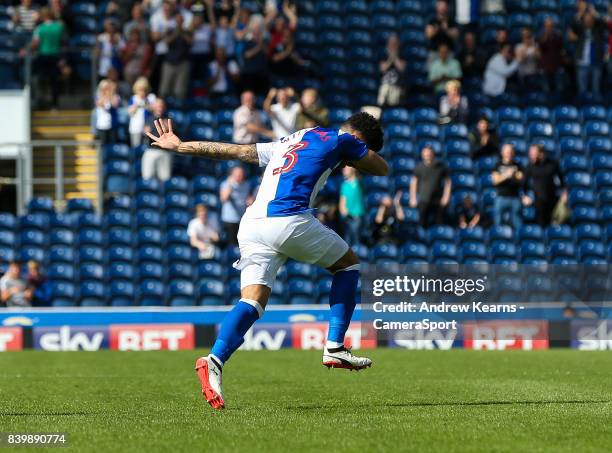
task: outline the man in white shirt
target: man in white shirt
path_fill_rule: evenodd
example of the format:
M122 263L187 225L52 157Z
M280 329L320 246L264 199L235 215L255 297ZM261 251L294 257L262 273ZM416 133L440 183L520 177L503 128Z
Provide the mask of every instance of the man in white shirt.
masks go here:
M299 103L291 101L295 91L290 87L278 89L272 88L269 92L264 102L264 109L270 116L275 137L277 139L290 135L295 131L295 125L297 116L300 111ZM272 100L276 97L277 103L272 105Z
M220 94L226 93L230 87L230 78L233 83L237 83L239 78L239 68L237 63L233 60L227 60L225 49L222 47L217 47L215 51L215 60L209 64L209 69L210 77L208 81L211 93Z
M233 134L233 142L240 144L248 144L255 143L261 135L270 139L274 137L274 133L265 127L262 119L262 115L255 105L255 97L253 91L244 91L241 96L241 106L234 111L233 118L234 131Z
M499 52L492 56L487 64L484 77L483 92L490 96L498 96L504 93L506 89L507 80L518 70L519 62L513 58L511 45L508 43L502 46Z
M219 242L219 235L218 230L211 220L208 217L208 208L203 204L198 204L196 207L196 217L189 222L187 230L191 246L199 250L199 259L210 259L214 256L217 249L214 243Z

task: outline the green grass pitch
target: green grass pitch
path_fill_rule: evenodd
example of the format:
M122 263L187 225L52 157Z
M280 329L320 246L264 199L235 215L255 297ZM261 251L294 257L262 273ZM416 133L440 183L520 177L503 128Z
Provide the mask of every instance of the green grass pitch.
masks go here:
M52 353L33 351L0 354L0 432L48 432L63 431L69 434L70 450L103 452L330 451L405 451L610 452L612 447L612 354L608 352L584 352L568 350L487 352L483 351L415 351L380 349L367 352L375 362L372 368L358 373L344 370L328 370L320 364L320 351L238 352L225 368L224 383L228 409L214 413L201 397L193 364L204 351L161 352L138 352Z

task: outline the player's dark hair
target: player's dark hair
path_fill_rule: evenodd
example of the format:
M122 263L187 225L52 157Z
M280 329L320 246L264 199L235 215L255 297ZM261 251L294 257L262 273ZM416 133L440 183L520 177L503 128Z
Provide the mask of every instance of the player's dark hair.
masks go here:
M370 114L365 112L360 112L354 114L346 120L345 124L350 128L360 133L369 149L378 152L382 149L384 137L382 126L376 118Z

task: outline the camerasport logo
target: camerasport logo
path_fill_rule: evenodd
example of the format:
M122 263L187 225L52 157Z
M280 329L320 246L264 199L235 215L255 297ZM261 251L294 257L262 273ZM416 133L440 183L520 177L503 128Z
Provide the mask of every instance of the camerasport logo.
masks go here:
M606 320L577 320L571 322L571 343L572 347L582 350L612 350L612 321Z
M263 324L259 325L255 324L246 334L244 338L244 342L240 349L245 350L278 350L282 348L287 348L291 347L291 325L287 324Z
M110 348L115 350L128 351L171 350L186 350L193 349L195 344L194 324L141 324L137 325L110 325Z
M294 324L292 327L292 333L293 347L296 349L323 349L327 338L328 323L305 323L303 324ZM346 337L345 345L357 349L369 349L376 348L377 343L375 329L371 326L362 326L360 322L352 323L346 333Z
M0 352L7 351L15 351L23 349L23 335L21 327L0 327Z
M95 351L108 347L108 328L103 326L62 326L58 327L33 327L33 344L35 349L39 349L47 351Z
M548 337L548 325L547 321L537 321L522 320L518 321L489 321L464 323L464 348L478 350L495 350L518 349L528 350L537 349L548 349L549 344Z

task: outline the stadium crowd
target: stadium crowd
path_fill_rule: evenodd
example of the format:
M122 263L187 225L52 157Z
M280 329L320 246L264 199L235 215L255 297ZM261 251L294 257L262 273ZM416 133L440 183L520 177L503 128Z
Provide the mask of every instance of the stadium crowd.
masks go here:
M420 33L427 47L425 88L407 76L413 65L405 56L401 33L389 33L382 44L377 69L378 83L376 101L378 113L392 107L408 107L412 95L424 93L437 99L439 125L468 125L471 160L500 156L489 175L497 193L492 212L481 211L481 204L468 193L457 203L452 203L455 190L447 163L433 147L424 144L419 151L421 159L406 184L381 197L375 211L368 211L362 176L352 167L341 168L343 179L338 191L319 198L317 215L322 222L341 233L350 244L403 243L409 223L407 208L416 209L421 227L445 223L462 229L506 223L518 229L523 222L522 206L534 206L536 223L541 226L568 222L569 210L561 165L538 142L529 143L527 166L515 158L514 144L500 140L495 124L486 116L480 116L464 91L477 92L494 99L508 93L543 92L599 96L611 75L612 33L612 4L606 17L588 1L576 0L575 15L564 30L552 15L544 18L542 31L523 26L517 38L507 26L495 24L483 31L476 22L458 24L454 12L465 7L465 1L436 0L434 12ZM174 173L171 154L152 148L143 133L154 130L153 119L169 114L169 107L184 104L195 98L214 101L229 96L240 100L232 115L232 142L249 143L279 139L303 128L332 125L327 98L320 93L326 78L326 62L312 58L298 46L300 7L316 10L316 1L171 0L110 0L102 10L102 27L94 41L98 84L92 121L97 137L104 146L127 140L133 149L142 146L141 178L168 181ZM22 0L11 9L14 29L33 34L29 45L38 53L35 67L52 106L57 106L61 80L69 75L71 62L62 55L62 47L76 28L70 4L57 0L42 1ZM235 244L239 219L256 194L257 185L248 168L231 167L217 194L221 203L219 215L204 204L198 204L188 228L189 241L202 259L213 256L218 247ZM32 284L17 284L20 274L11 266L2 286L2 300L29 301L34 293ZM505 0L482 0L481 7L484 15L505 14ZM129 134L123 139L117 135L119 116L128 112Z

